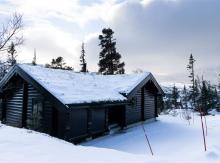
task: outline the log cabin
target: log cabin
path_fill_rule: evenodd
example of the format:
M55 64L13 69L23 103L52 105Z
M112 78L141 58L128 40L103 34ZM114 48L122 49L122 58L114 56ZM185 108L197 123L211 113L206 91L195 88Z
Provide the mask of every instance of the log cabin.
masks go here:
M42 66L36 66L25 64L17 64L12 68L0 82L0 119L4 124L16 127L25 128L45 133L75 143L84 139L99 136L109 132L112 128L116 127L125 128L131 125L139 122L156 120L158 115L157 106L157 98L163 95L163 91L151 73L126 74L120 75L98 75L94 73L82 73L65 70L46 68Z

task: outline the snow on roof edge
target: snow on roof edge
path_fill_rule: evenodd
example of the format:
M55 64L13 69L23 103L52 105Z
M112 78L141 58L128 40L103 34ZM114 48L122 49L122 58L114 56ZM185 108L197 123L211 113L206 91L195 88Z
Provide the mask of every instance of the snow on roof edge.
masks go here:
M122 102L127 100L127 98L121 94L126 94L126 95L130 92L142 81L151 73L144 73L128 75L129 74L123 75L110 75L106 76L102 75L86 74L84 74L66 70L50 69L46 68L42 66L36 66L24 64L17 64L18 66L19 67L29 75L55 97L61 102L66 105L77 104L87 103L104 102ZM83 99L84 94L82 93L77 96L81 96L83 97L77 100L79 101L72 99L78 97L76 96L78 89L77 91L73 89L76 93L74 95L74 93L65 96L65 90L63 93L59 94L59 86L63 84L61 83L60 85L59 81L55 81L55 87L57 87L57 90L51 89L50 85L52 81L47 81L47 78L51 75L46 76L46 77L42 74L39 75L37 69L42 69L38 71L49 71L53 73L56 72L64 76L65 77L64 73L62 72L65 72L66 76L73 76L75 75L82 76L84 75L85 77L89 76L93 78L93 77L98 79L97 81L94 79L95 83L89 83L90 85L95 84L102 85L98 82L99 78L106 78L108 79L103 81L113 80L112 81L118 83L120 82L116 80L118 78L126 81L126 77L132 80L132 77L129 78L129 76L138 76L135 81L131 82L125 86L125 88L124 89L122 84L121 86L120 84L119 88L110 84L110 86L113 90L112 91L108 89L106 90L109 95L110 96L104 97L100 97L106 92L97 92L97 94L92 94L94 95L89 98L91 99L85 98ZM94 86L95 89L91 91L97 91L95 90L97 86ZM76 84L74 83L67 83L71 86L70 84ZM120 86L123 88L121 90ZM113 91L118 90L115 92ZM37 72L32 72L35 71ZM115 80L113 79L116 78ZM61 96L63 95L64 97ZM67 93L68 94L68 90Z

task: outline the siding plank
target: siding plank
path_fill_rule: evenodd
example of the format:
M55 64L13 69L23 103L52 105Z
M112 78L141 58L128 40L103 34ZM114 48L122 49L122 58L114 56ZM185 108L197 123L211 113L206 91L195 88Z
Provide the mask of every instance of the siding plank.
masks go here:
M22 127L22 120L23 98L23 88L22 84L18 86L20 87L18 88L14 91L12 96L6 99L6 124L17 127Z

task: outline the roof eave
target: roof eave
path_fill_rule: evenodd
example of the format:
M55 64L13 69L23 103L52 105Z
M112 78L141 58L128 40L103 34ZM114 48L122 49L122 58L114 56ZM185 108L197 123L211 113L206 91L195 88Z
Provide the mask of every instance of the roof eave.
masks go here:
M128 93L126 97L130 98L134 96L134 95L137 91L137 90L145 85L148 81L152 80L156 87L157 87L158 91L158 95L164 95L164 92L154 77L150 72L149 75L138 84L132 91Z
M35 89L36 89L55 104L59 107L57 108L61 110L59 111L64 111L66 109L66 105L61 101L58 99L51 93L39 83L32 77L20 67L17 65L15 65L5 76L1 81L0 84L0 88L1 90L3 86L16 74L17 74L23 78L26 81L35 87Z
M129 103L128 100L124 100L122 101L103 101L97 102L85 103L87 102L83 103L81 103L75 104L77 103L71 104L66 104L67 107L72 108L72 107L77 108L86 108L90 107L103 106L110 106L121 105L125 105Z

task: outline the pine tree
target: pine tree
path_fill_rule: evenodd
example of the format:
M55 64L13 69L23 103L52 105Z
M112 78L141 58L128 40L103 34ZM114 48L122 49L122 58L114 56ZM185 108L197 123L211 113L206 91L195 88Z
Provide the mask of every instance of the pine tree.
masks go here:
M80 59L81 64L79 65L83 66L81 68L81 72L87 72L88 71L87 68L87 64L85 58L85 54L84 43L82 43L82 45L81 49L82 47Z
M16 53L15 46L13 42L11 42L11 44L8 49L8 58L7 63L8 61L9 66L12 66L16 64L16 54L15 56Z
M34 49L34 55L32 63L34 65L36 65L36 49Z
M101 47L101 51L99 56L99 60L100 59L98 64L99 66L99 72L106 75L113 74L124 74L125 72L124 67L125 63L124 62L120 62L121 56L116 50L116 42L113 36L114 33L112 29L108 28L104 28L102 31L102 35L99 35L100 44L98 45Z
M178 88L174 85L172 92L172 104L176 110L178 107L178 101L179 95Z
M46 64L45 67L49 68L58 69L69 70L73 70L73 68L69 66L66 66L66 62L65 64L63 57L60 56L55 59L52 59L51 64Z
M191 82L192 86L190 86L191 90L190 89L191 96L190 94L192 101L192 105L195 110L196 105L196 101L195 88L195 79L194 66L195 60L192 54L191 53L189 60L189 64L187 66L188 71L189 69L190 75L187 77L189 77Z

